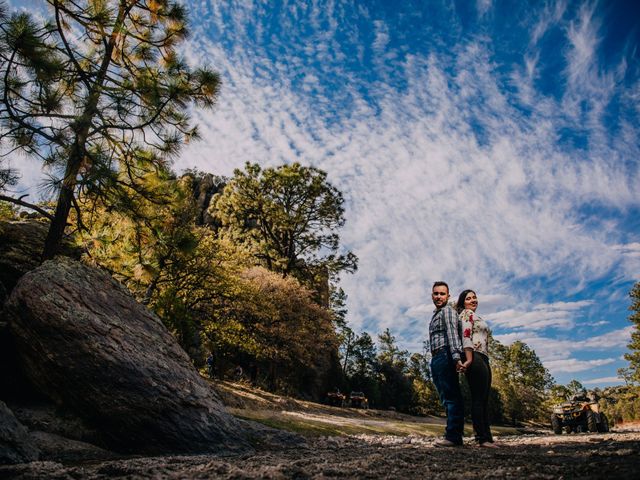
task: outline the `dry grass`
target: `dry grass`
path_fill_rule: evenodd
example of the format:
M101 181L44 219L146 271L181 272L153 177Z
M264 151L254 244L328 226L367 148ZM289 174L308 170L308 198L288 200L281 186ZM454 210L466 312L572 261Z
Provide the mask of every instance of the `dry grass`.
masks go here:
M215 385L230 413L237 417L258 422L271 427L294 432L307 436L334 436L368 434L377 435L418 436L442 436L445 420L439 416L417 417L391 411L369 410L336 407L280 396L238 383L222 382ZM491 427L495 435L508 435L518 433L516 429L508 427ZM466 425L464 435L473 435L471 425Z

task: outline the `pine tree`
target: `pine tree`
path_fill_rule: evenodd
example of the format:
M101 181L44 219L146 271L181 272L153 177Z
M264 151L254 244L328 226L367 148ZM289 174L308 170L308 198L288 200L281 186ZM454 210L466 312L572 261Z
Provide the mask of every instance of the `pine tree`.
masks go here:
M637 282L629 293L632 303L629 308L633 313L629 316L629 320L634 326L631 336L631 342L627 345L629 352L624 354L624 358L629 362L629 368L623 370L624 376L628 383L636 384L640 383L640 282Z
M47 0L53 12L51 21L39 22L27 13L0 14L0 140L13 148L40 158L51 172L61 171L61 178L53 178L58 201L45 244L43 258L50 258L55 254L63 237L71 208L80 209L77 200L80 195L106 196L119 189L123 181L136 188L140 195L146 194L139 177L152 168L162 169L183 143L197 136L197 130L191 126L188 105L212 107L219 91L219 76L208 69L191 69L178 53L178 48L187 36L186 11L182 3L169 0L138 1L134 0Z

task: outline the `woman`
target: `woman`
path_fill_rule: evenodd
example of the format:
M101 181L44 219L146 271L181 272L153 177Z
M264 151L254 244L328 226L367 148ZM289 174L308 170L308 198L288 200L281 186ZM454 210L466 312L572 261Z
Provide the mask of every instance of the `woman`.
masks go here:
M488 355L488 340L490 332L488 325L476 312L478 302L476 293L471 290L464 290L459 296L456 306L462 328L462 338L466 361L462 364L461 371L465 372L471 393L472 401L472 419L476 442L482 447L496 448L491 434L488 411L488 402L491 384L491 372Z

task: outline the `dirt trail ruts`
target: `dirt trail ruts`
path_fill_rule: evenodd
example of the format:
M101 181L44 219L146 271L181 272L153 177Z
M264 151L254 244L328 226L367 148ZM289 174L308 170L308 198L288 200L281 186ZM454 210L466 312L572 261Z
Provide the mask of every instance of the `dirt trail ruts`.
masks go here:
M52 462L41 462L9 467L0 467L0 478L27 479L104 479L108 478L147 479L205 479L209 478L232 479L383 479L466 478L579 479L604 478L617 479L638 478L640 467L640 432L612 432L605 434L581 434L560 436L544 434L535 434L501 437L498 441L500 449L479 448L469 443L459 448L439 448L434 446L435 438L411 436L405 437L364 435L344 437L325 437L311 438L304 447L256 452L252 455L229 457L218 457L210 455L150 457L107 461L82 465L64 465Z

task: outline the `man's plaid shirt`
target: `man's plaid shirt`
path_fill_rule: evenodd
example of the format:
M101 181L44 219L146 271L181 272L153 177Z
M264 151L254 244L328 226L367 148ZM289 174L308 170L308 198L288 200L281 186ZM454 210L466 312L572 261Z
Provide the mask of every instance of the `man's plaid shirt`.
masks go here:
M443 308L435 310L429 326L429 346L431 353L445 346L448 346L455 362L460 360L463 352L461 329L457 313L448 303Z

